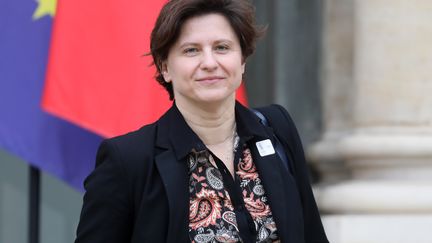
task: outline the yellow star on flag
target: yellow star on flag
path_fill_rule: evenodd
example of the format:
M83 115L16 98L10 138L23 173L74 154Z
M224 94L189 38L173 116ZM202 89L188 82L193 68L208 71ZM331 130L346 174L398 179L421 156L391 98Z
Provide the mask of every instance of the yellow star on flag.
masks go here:
M38 6L33 15L33 19L35 20L43 17L47 15L51 16L52 17L55 15L57 0L38 0Z

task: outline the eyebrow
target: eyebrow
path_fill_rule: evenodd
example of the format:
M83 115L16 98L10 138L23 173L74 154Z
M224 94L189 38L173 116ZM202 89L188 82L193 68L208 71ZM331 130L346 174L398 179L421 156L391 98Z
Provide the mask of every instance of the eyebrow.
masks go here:
M194 42L186 42L182 44L178 47L181 48L182 48L186 46L195 46L199 45L198 43ZM220 40L216 40L215 43L219 44L220 43L227 43L232 44L233 42L232 40L224 39L218 39Z

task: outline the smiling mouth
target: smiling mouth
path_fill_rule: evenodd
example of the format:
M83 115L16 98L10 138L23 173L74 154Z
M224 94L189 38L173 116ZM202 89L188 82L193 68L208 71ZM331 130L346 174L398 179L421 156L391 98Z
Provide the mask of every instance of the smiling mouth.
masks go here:
M210 77L206 77L195 80L198 82L210 83L214 83L224 79L223 77L216 76L212 76Z

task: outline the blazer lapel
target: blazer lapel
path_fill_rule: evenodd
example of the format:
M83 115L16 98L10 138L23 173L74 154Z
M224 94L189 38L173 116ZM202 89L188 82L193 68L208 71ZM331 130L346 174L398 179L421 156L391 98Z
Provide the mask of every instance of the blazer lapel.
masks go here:
M189 203L188 178L188 173L186 165L177 160L172 150L168 150L159 154L156 158L156 164L161 176L167 195L169 207L169 220L167 242L188 242L188 222L187 224L189 209L188 201Z
M261 156L255 143L263 140L253 139L249 144L255 165L256 165L266 193L277 227L279 236L284 243L297 243L298 240L296 236L304 234L303 229L303 216L302 205L295 179L283 164L284 163L277 153L265 156ZM269 132L273 129L267 128Z
M285 193L284 186L285 182L284 181L284 173L282 173L285 169L282 164L282 162L277 154L268 155L262 157L259 153L256 144L259 140L253 139L249 144L254 162L259 172L260 178L263 184L273 216L277 226L279 235L282 239L286 239L288 233L286 225L288 225L287 218L287 197Z
M188 230L189 208L189 185L188 168L186 163L178 159L171 144L170 139L171 133L170 128L176 117L175 112L172 107L165 115L160 118L157 125L157 129L156 144L158 152L155 158L155 162L163 183L165 189L169 207L167 214L169 215L169 220L167 242L171 243L184 242L189 242Z
M238 123L242 128L245 134L250 134L254 137L248 141L249 148L251 149L252 157L257 168L267 196L278 231L279 236L284 243L299 243L295 236L298 235L303 235L303 223L302 208L296 183L292 175L284 165L282 160L276 152L265 156L261 156L258 150L256 143L270 138L274 146L274 133L273 129L260 123L258 117L249 110L238 104L237 109Z

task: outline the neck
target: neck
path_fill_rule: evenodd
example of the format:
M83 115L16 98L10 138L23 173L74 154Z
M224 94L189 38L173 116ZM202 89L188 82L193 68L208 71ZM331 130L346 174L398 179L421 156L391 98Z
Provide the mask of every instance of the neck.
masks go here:
M218 105L196 105L186 104L183 102L178 102L176 99L176 104L179 110L185 119L186 122L204 143L206 145L217 145L225 142L228 140L233 138L235 130L235 98Z

